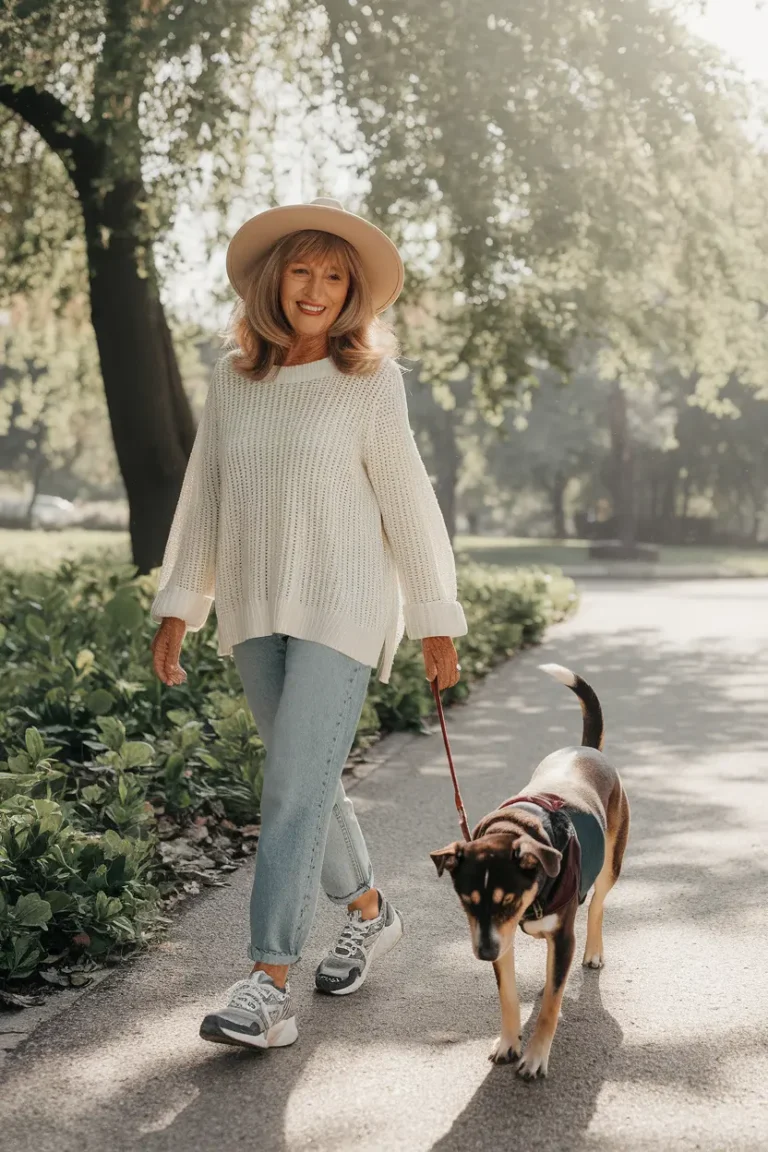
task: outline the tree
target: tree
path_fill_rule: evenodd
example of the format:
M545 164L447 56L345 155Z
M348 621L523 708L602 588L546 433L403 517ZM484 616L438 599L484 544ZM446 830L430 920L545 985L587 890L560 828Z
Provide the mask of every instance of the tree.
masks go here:
M92 334L77 300L69 302L64 316L54 316L49 294L39 293L36 298L15 297L0 335L0 470L26 474L31 486L26 523L31 523L32 506L48 475L55 469L72 469L82 449L80 414L90 409L94 398L94 384L99 385Z
M636 389L652 389L659 356L716 392L736 366L753 373L768 351L755 300L764 298L765 213L761 211L760 159L743 128L748 113L755 110L738 78L728 73L716 50L694 40L671 12L642 0L599 0L587 10L576 0L499 4L494 0L421 0L377 6L346 0L326 0L341 98L356 110L366 149L370 209L383 226L400 238L408 258L411 307L400 312L407 351L420 359L420 381L446 397L457 378L472 376L478 408L494 426L517 392L528 390L549 366L569 378L588 339L602 351L593 370L612 383L613 495L626 544L632 544L635 519L632 418ZM542 459L557 532L563 530L567 462ZM461 424L454 400L443 400L447 430ZM444 449L437 466L451 473L455 453ZM442 486L444 512L453 513L445 479Z
M289 4L229 0L202 4L184 0L10 0L0 17L0 103L14 115L0 126L4 141L15 141L13 173L5 178L20 194L26 184L30 197L0 234L13 290L39 281L41 270L64 235L72 242L74 263L87 271L92 319L118 460L128 495L134 561L143 573L160 563L195 432L161 299L155 245L167 232L182 195L201 188L210 172L211 199L224 211L232 186L242 182L251 148L258 139L258 90L265 80L263 65L299 49L306 30L301 20L286 20ZM48 234L38 209L47 199L55 204ZM29 139L21 124L29 125L44 143L45 151Z

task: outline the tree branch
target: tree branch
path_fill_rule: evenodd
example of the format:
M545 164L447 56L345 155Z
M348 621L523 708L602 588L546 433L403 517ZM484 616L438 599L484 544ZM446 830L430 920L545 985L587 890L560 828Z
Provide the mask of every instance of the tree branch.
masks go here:
M50 93L28 85L16 88L6 83L0 83L0 103L23 118L58 155L69 153L78 168L85 165L92 166L98 159L98 147L83 130L82 122L57 98Z

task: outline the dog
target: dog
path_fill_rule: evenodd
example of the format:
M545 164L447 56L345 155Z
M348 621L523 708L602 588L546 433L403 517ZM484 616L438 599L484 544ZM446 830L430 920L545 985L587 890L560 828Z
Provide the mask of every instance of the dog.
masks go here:
M447 869L468 919L475 957L493 963L501 1007L501 1033L489 1058L495 1063L514 1063L518 1074L529 1081L546 1075L565 985L575 949L575 915L591 887L595 889L588 910L587 937L583 965L594 970L604 966L602 926L605 897L619 878L630 825L629 803L618 773L603 754L604 728L602 709L594 690L579 676L559 665L547 664L541 669L576 693L583 713L582 747L566 747L547 756L536 768L526 789L483 818L472 831L470 841L457 841L430 855L440 877ZM518 926L529 935L547 939L547 979L535 1030L522 1053L521 1023L514 964L514 933Z

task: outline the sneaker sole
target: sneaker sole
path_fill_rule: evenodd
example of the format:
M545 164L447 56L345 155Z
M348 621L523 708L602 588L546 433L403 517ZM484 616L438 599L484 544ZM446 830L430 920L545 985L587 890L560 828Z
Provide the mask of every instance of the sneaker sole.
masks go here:
M327 989L320 987L316 984L316 989L324 994L339 996L351 994L358 990L365 981L375 955L384 955L393 949L403 936L403 924L399 913L395 912L393 923L383 929L374 947L369 955L368 962L360 977L347 987L338 989Z
M280 1021L269 1029L267 1033L252 1034L238 1031L215 1013L204 1018L199 1031L201 1038L207 1041L241 1047L265 1049L273 1047L289 1046L297 1040L298 1032L295 1017Z

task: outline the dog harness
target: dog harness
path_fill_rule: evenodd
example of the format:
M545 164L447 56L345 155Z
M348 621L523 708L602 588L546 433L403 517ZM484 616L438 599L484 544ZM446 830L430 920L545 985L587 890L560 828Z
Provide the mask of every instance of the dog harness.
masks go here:
M578 894L579 905L583 902L602 868L605 850L605 836L602 826L595 816L567 806L561 798L551 793L536 793L512 798L504 802L498 811L514 806L530 811L541 820L553 846L562 853L562 865L556 877L547 876L536 897L521 918L526 921L539 919L559 911L567 905L574 895Z

